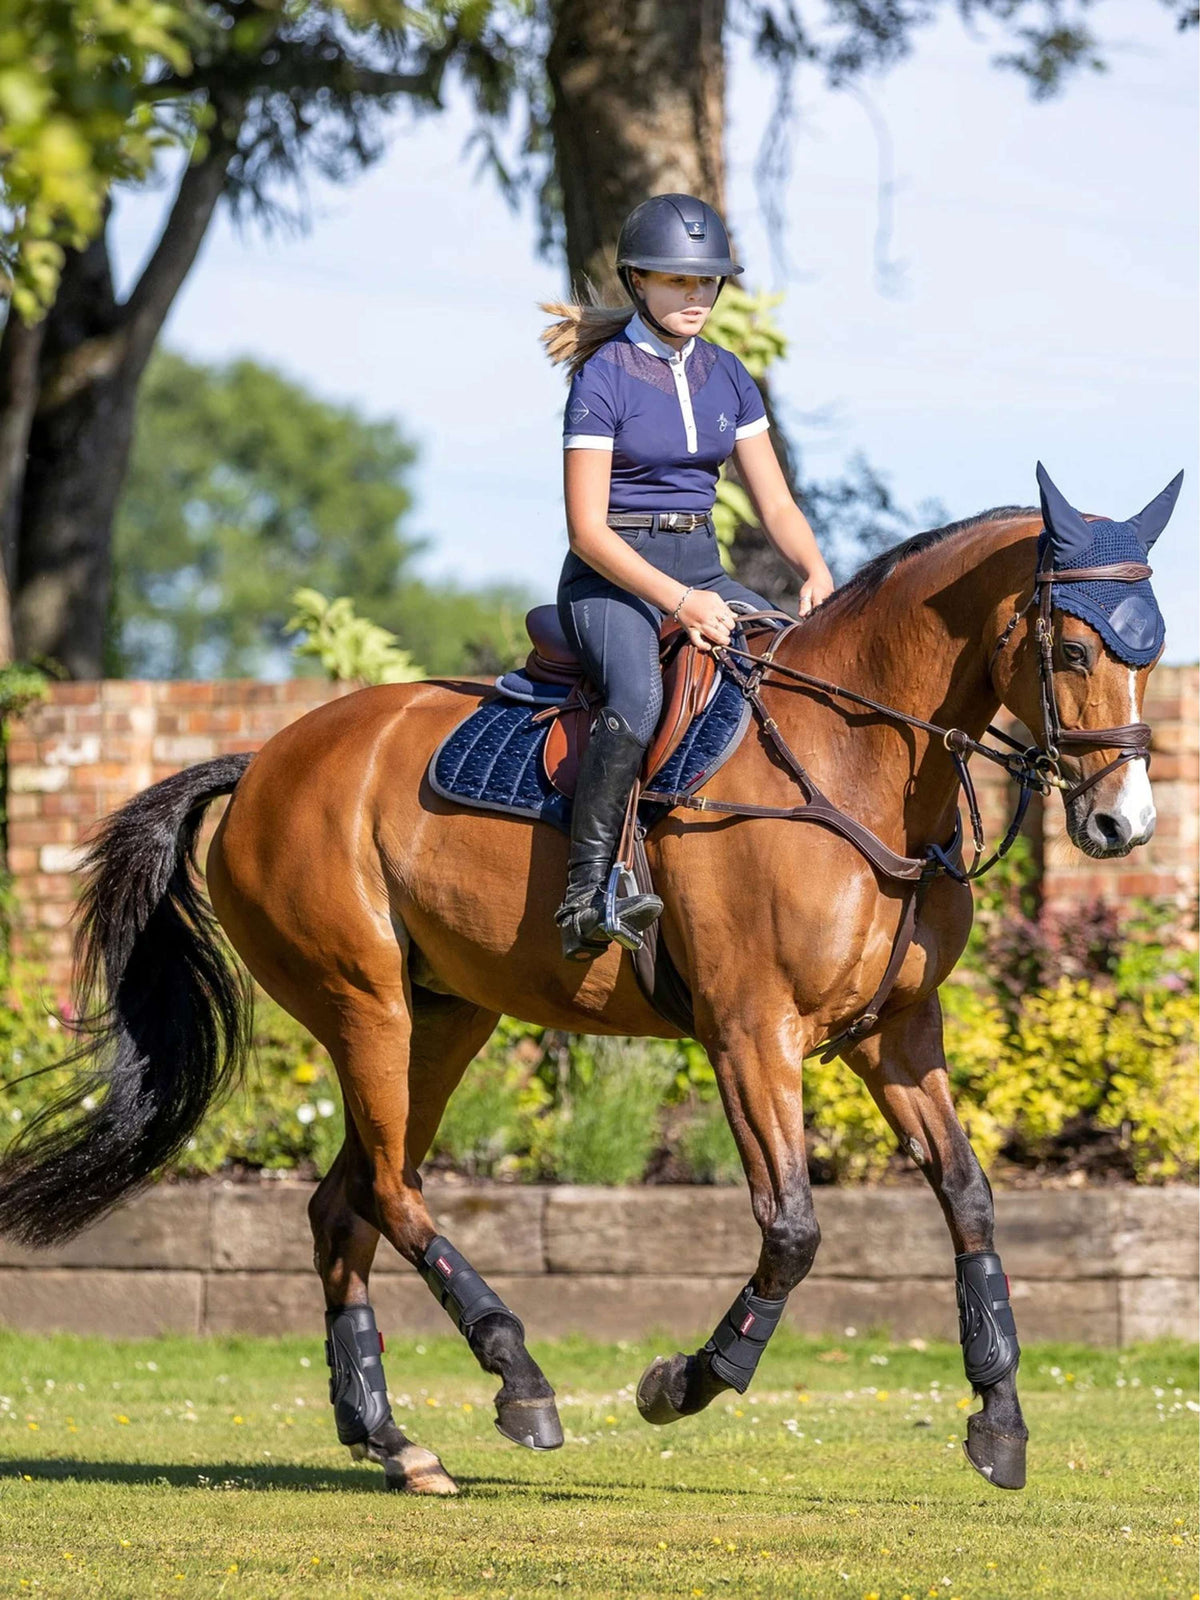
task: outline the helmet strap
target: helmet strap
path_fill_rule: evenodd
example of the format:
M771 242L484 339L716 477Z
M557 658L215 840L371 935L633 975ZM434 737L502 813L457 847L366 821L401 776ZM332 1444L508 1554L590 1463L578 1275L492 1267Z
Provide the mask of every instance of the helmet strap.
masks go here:
M669 340L679 338L678 334L667 328L652 315L645 300L637 291L633 284L632 269L628 267L618 268L621 281L641 320L661 336ZM714 305L727 281L727 277L720 277L717 294L714 298Z

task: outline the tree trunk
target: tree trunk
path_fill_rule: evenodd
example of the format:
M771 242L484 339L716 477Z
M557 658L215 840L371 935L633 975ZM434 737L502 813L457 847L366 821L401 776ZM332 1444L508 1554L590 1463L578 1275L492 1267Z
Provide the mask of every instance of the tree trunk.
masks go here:
M724 0L558 0L547 66L552 92L551 129L565 228L568 277L573 293L593 285L607 304L623 304L626 298L613 266L621 223L632 208L657 192L694 193L725 214L724 120L725 116ZM757 528L742 525L735 536L733 554L739 578L776 604L795 593L796 579ZM760 383L778 456L790 483L796 482L792 448L776 422L767 383Z
M13 531L13 633L16 652L24 659L51 658L77 679L101 676L111 574L112 522L127 468L139 381L167 313L192 264L222 189L237 132L238 108L226 108L224 120L213 128L205 157L185 170L163 234L135 289L123 305L115 301L105 231L82 252L68 252L59 292L42 328L37 361L36 402L27 431L28 455L22 474L13 470L8 453L0 457L0 529ZM15 387L0 395L0 449L21 432ZM11 321L0 349L0 374L16 370L23 340Z
M30 437L38 395L38 366L44 334L44 322L27 326L10 306L0 342L0 666L12 662L14 651L11 595L15 586L19 529L19 516Z
M657 192L695 193L723 211L725 176L723 143L725 72L723 41L725 0L557 0L547 68L553 99L551 126L566 233L568 277L574 290L590 281L611 304L625 302L612 263L622 221L633 207Z

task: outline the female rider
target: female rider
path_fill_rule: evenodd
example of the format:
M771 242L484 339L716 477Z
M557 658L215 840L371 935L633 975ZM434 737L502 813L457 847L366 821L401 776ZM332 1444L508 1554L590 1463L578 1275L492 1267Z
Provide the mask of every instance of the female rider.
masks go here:
M739 274L724 225L714 209L690 195L668 194L650 199L631 212L620 233L616 266L635 310L549 305L562 318L543 335L552 360L568 363L572 379L564 423L564 484L569 546L556 599L561 625L604 699L579 769L572 821L567 892L556 917L566 958L589 961L604 950L613 934L632 949L663 908L656 895L632 895L617 900L616 928L605 924L604 889L635 777L662 708L658 634L664 617L677 619L700 650L729 644L736 621L734 604L757 611L769 605L723 571L711 516L720 465L731 453L771 543L801 578L799 613L805 616L834 586L806 518L795 504L774 453L761 395L735 355L698 337L727 278Z

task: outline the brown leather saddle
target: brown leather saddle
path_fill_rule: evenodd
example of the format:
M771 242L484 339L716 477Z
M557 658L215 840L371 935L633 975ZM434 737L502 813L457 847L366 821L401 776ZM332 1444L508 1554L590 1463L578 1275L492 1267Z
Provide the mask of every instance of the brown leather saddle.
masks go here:
M569 691L562 703L544 708L533 720L550 722L542 757L549 782L568 799L574 795L579 762L589 738L590 725L600 701L600 692L585 678L583 666L564 635L554 605L541 605L530 610L525 620L532 647L523 671L532 681L564 687ZM660 635L660 656L663 678L663 712L642 766L641 784L648 784L675 752L697 714L706 706L716 683L717 669L713 655L692 646L683 627L669 618L664 621Z

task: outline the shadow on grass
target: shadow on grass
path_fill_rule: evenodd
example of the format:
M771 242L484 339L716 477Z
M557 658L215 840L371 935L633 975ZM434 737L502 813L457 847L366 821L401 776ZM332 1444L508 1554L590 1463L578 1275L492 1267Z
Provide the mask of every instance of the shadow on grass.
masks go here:
M0 1461L0 1479L27 1476L38 1482L72 1482L221 1491L389 1492L382 1472L375 1466L336 1468L279 1465L262 1466L225 1462L195 1463L185 1467L175 1463L129 1463L61 1458L52 1460L29 1458ZM777 1485L738 1486L736 1490L708 1483L655 1483L636 1477L620 1481L582 1481L551 1483L506 1477L453 1474L462 1492L488 1498L522 1495L535 1496L539 1502L583 1503L604 1502L656 1493L669 1498L680 1496L728 1499L732 1491L740 1499L780 1499L781 1491ZM792 1489L785 1492L790 1503L800 1499L815 1505L840 1501L844 1496L815 1494L809 1489ZM882 1495L879 1503L907 1503L904 1496ZM864 1503L862 1491L844 1497L856 1504Z

